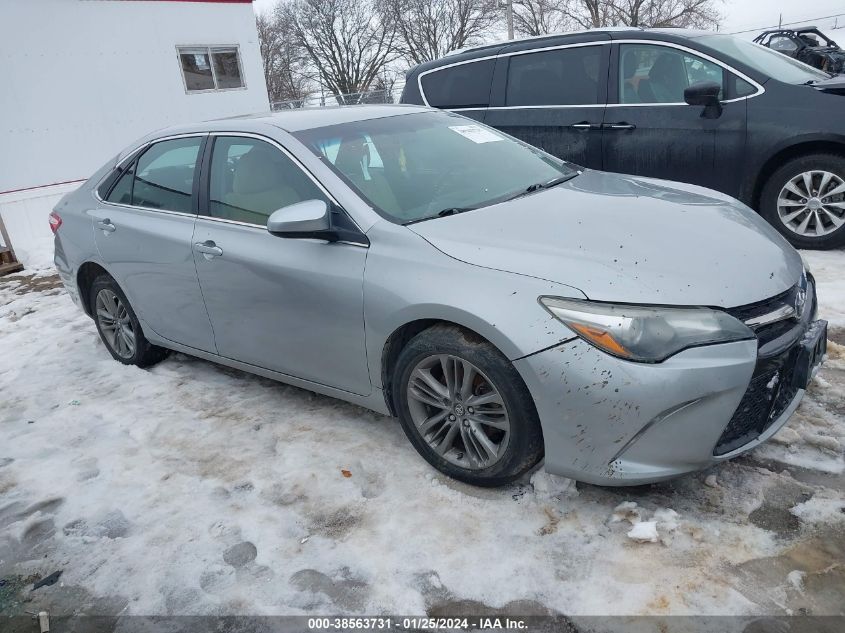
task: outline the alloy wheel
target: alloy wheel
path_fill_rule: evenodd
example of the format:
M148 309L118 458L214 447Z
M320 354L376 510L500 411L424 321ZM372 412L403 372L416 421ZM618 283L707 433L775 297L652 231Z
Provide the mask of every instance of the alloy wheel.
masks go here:
M452 464L471 470L479 470L488 468L498 462L504 454L510 437L510 421L502 395L490 379L477 367L468 361L453 355L441 354L425 358L414 367L407 385L408 403L412 420L424 441L439 455Z
M782 223L791 231L804 237L818 237L830 234L845 224L845 180L833 173L821 170L813 170L799 174L788 181L780 191L777 201L777 212Z
M128 311L118 296L112 291L108 289L103 289L98 292L95 303L96 317L104 338L111 349L119 356L124 359L129 359L134 356L136 348L136 337Z

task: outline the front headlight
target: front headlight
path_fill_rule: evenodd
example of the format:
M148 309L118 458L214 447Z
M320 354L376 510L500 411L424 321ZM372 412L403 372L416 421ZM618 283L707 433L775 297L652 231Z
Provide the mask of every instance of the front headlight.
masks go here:
M725 312L704 308L669 308L625 305L546 297L540 297L541 304L556 318L573 330L577 335L593 345L613 355L629 360L645 362L659 362L686 348L709 344L751 339L755 336L752 330L742 322Z

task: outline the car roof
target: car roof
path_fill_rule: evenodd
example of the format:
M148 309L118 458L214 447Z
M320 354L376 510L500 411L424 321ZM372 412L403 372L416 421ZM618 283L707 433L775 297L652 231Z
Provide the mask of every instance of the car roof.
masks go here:
M369 104L362 105L310 107L273 112L266 112L242 115L206 121L168 126L149 133L121 151L116 158L118 162L130 155L139 147L162 138L187 134L194 134L206 132L222 132L267 134L267 125L289 132L293 132L351 122L405 115L423 112L441 112L436 109L424 106L404 104Z
M441 58L423 63L413 68L407 73L408 77L433 68L482 57L494 56L506 48L526 50L530 48L561 44L570 39L580 42L589 41L591 35L611 40L628 39L653 39L655 35L668 38L691 39L716 34L712 31L675 28L648 28L624 26L622 27L607 27L568 32L556 33L499 41L453 51Z
M155 136L172 135L183 133L193 133L201 131L254 131L264 126L269 125L291 132L345 123L431 111L432 109L424 106L401 104L378 104L376 105L361 105L309 107L228 117L209 121L173 126L155 132Z

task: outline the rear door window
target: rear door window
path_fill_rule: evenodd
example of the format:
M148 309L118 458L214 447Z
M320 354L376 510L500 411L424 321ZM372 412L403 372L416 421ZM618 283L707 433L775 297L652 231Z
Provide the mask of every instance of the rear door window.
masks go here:
M157 142L153 144L135 161L131 164L117 181L108 196L107 201L116 203L161 210L192 213L192 192L197 160L204 137L197 136Z
M162 210L188 213L192 212L192 192L197 160L203 137L196 136L158 142L153 144L126 168L123 174L119 177L106 198L108 202Z
M422 90L429 105L441 108L483 108L489 106L491 84L495 62L494 58L475 62L464 63L431 72L421 77Z
M593 45L559 49L541 52L512 55L509 62L506 95L506 106L563 105L591 105L599 103L599 82L601 63L601 46Z

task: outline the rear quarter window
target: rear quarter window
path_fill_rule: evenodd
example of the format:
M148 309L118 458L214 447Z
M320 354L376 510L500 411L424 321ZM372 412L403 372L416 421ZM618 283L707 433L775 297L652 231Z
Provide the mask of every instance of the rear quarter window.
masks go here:
M429 105L441 108L461 108L488 107L495 59L464 63L457 65L436 70L421 77L422 90Z

